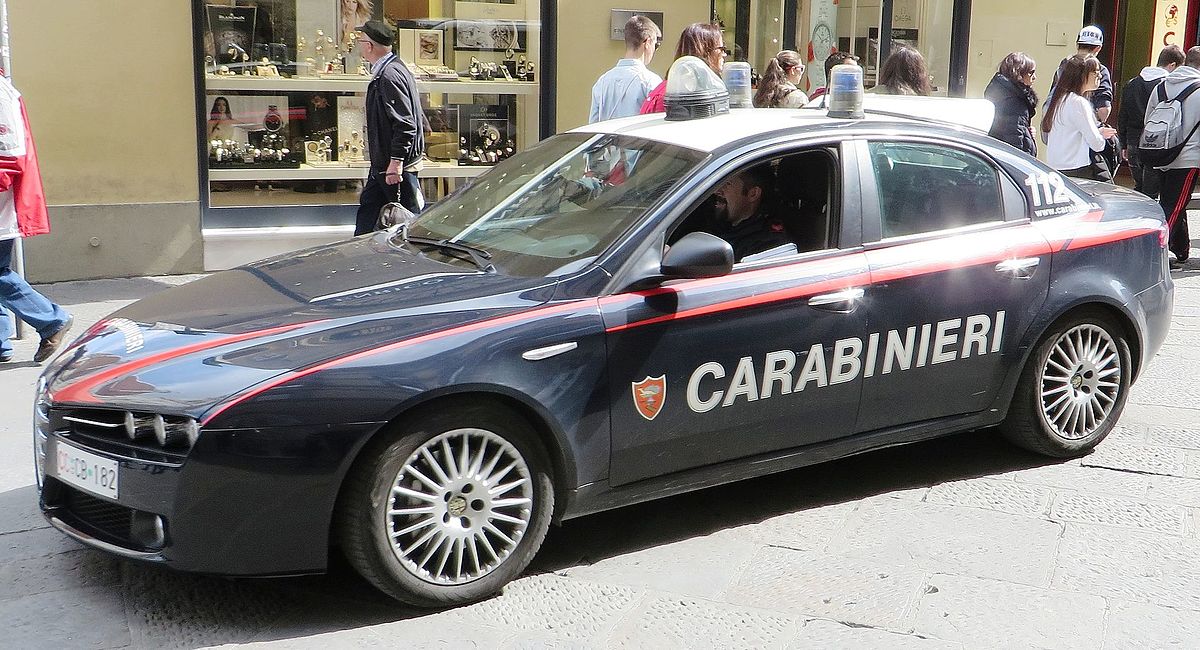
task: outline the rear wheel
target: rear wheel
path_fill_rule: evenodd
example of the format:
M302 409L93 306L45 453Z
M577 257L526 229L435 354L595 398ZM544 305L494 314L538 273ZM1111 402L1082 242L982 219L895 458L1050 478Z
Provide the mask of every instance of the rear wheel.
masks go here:
M421 607L439 607L467 603L494 595L528 565L545 537L553 508L553 493L547 458L526 421L500 408L455 406L417 418L411 425L387 435L362 453L339 504L339 536L350 563L371 583L396 599Z
M1035 452L1056 457L1070 457L1085 454L1097 445L1112 429L1124 408L1131 380L1131 354L1122 330L1104 312L1089 310L1069 317L1055 324L1038 345L1023 372L1007 418L1001 426L1002 433L1015 444Z

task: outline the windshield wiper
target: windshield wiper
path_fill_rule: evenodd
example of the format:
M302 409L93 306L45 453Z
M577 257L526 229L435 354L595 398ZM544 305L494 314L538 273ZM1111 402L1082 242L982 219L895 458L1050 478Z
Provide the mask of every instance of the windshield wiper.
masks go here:
M495 272L495 266L488 261L493 257L491 253L480 248L444 239L439 239L409 235L406 228L400 232L405 242L414 244L433 246L448 251L463 253L469 255L472 262L483 272Z

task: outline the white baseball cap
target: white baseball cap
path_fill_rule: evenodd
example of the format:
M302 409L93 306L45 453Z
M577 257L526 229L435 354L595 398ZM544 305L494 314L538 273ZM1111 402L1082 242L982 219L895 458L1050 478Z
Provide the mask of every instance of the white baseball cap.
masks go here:
M1078 34L1077 43L1081 45L1096 46L1103 46L1103 33L1099 27L1093 25L1084 27Z

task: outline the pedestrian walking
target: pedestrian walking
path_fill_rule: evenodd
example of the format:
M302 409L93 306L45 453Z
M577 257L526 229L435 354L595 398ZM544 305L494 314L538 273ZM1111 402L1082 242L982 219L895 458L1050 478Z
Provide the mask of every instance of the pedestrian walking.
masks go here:
M1200 141L1194 128L1200 118L1200 92L1188 91L1200 83L1200 45L1189 49L1185 56L1185 65L1177 67L1164 78L1147 105L1146 114L1147 122L1164 95L1168 101L1182 96L1181 118L1185 121L1177 125L1181 133L1190 133L1175 159L1169 163L1157 167L1162 173L1159 203L1166 217L1170 231L1168 245L1172 257L1170 261L1172 268L1179 268L1190 258L1190 242L1186 212L1196 181L1200 166Z
M1098 58L1104 42L1103 33L1099 27L1092 25L1081 29L1077 37L1077 56L1096 58L1100 66L1099 81L1097 87L1087 97L1091 103L1097 122L1108 125L1114 93L1110 70ZM1101 154L1108 169L1115 171L1119 163L1119 155L1120 146L1114 134L1112 138L1106 138L1106 145ZM1058 83L1064 65L1068 59L1064 58L1060 63L1052 80L1050 94L1047 98L1047 106L1043 106L1043 113L1048 107L1049 99Z
M393 32L384 21L370 20L357 29L360 35L357 41L360 55L371 64L372 77L365 97L368 147L370 161L369 174L361 194L356 220L355 236L371 232L377 228L380 211L386 204L397 201L412 213L418 213L425 206L417 175L425 149L423 126L425 122L416 81L407 67L392 50Z
M645 16L634 15L624 25L625 55L615 66L602 75L592 87L589 123L629 116L638 115L642 105L651 91L662 82L662 78L647 68L662 41L662 33L654 22Z
M808 97L797 87L806 68L798 53L791 50L782 50L770 60L759 82L753 101L754 107L785 108L802 108L808 101Z
M36 330L41 339L33 360L39 363L49 358L60 346L73 323L72 316L33 288L11 268L16 239L49 233L49 219L33 141L23 100L7 78L0 77L0 306L9 310ZM13 350L10 340L13 333L13 323L5 311L0 308L0 363L13 360Z
M985 89L984 97L994 104L995 111L989 135L1033 156L1038 154L1032 127L1032 120L1038 104L1038 98L1032 84L1036 78L1036 62L1023 52L1012 52L1002 60L996 73Z
M1160 190L1162 173L1150 166L1142 166L1138 145L1142 135L1147 108L1152 92L1171 71L1184 64L1186 55L1178 45L1169 45L1160 51L1156 65L1144 67L1139 74L1128 81L1123 88L1118 117L1118 138L1122 144L1122 159L1128 162L1133 179L1135 190L1153 198L1158 198Z
M876 87L868 91L875 94L929 96L931 89L930 80L924 58L916 49L898 45L881 67Z
M1100 64L1093 56L1073 55L1060 69L1060 78L1054 89L1041 122L1041 128L1047 135L1046 163L1070 177L1112 182L1111 170L1106 167L1102 159L1092 156L1103 151L1106 139L1114 135L1116 130L1107 126L1098 126L1091 104L1085 94L1098 88L1100 77Z
M724 60L730 53L730 49L725 46L720 26L712 23L694 23L683 29L674 55L676 60L684 56L693 56L705 61L716 74L720 76ZM667 83L665 79L649 94L640 111L641 114L665 112L664 96Z

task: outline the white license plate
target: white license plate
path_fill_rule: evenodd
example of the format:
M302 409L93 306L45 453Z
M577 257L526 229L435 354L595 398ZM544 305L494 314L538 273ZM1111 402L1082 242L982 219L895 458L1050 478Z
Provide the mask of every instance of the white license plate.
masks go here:
M56 451L51 470L59 480L88 492L115 500L118 498L119 478L119 462L83 450L59 440L55 447Z

